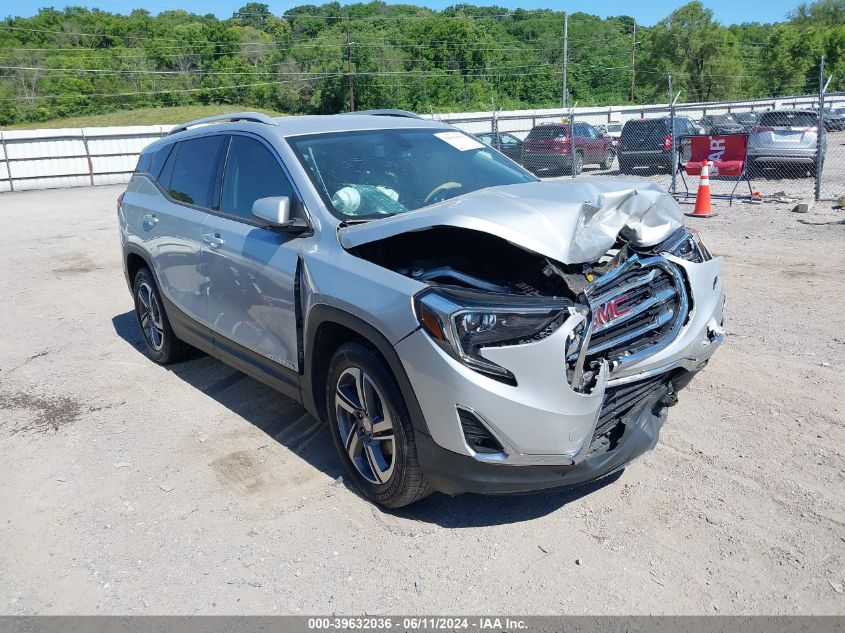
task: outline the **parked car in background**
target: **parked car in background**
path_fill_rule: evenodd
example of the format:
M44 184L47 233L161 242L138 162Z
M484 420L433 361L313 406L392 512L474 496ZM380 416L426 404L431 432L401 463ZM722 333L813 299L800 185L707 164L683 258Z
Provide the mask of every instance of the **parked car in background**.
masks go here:
M742 132L749 132L757 123L759 113L749 112L743 112L739 113L734 113L734 118L738 124L742 125Z
M493 133L486 133L477 135L477 138L487 145L496 149L517 162L522 162L522 147L523 141L511 133L503 132L497 132Z
M712 257L696 234L683 227L682 212L673 198L653 183L594 178L583 181L543 182L472 136L444 123L377 111L352 114L272 118L256 113L234 113L187 122L144 148L127 188L117 200L123 269L134 303L140 338L150 360L163 364L179 361L193 346L303 403L309 414L326 426L348 479L372 502L392 508L408 505L436 490L453 495L465 492L508 493L581 486L613 473L655 446L668 409L724 340L722 257ZM635 191L638 204L626 204Z
M567 171L571 173L580 174L585 164L597 164L603 169L611 169L615 155L610 138L602 134L591 125L584 122L573 123L574 151L570 143L569 135L570 123L542 124L534 127L529 133L522 146L523 164L534 173L549 171Z
M740 133L744 131L743 124L737 121L733 114L708 115L702 117L700 123L707 134L727 134Z
M758 122L749 135L748 150L749 167L758 174L767 168L792 167L794 175L804 175L808 173L814 177L823 160L826 148L826 134L823 128L821 140L818 136L818 114L811 110L773 110L762 113Z
M672 138L670 117L662 117L651 119L631 119L625 123L617 145L619 168L622 173L629 174L637 167L672 169ZM689 136L698 134L698 127L687 117L675 117L675 131L676 147L682 160L690 154L690 143Z
M840 131L845 130L845 113L829 108L823 108L823 120L824 126L827 131Z
M623 125L620 123L609 123L596 126L599 131L607 135L611 139L613 147L615 148L621 133Z

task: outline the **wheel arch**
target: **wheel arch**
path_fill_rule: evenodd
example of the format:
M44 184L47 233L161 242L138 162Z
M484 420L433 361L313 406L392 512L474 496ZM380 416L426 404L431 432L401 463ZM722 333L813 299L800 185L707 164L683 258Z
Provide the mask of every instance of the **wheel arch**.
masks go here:
M134 279L138 271L143 267L147 267L158 284L158 281L149 260L149 256L139 248L129 244L124 248L124 266L127 284L131 293L133 290Z
M383 334L370 324L356 316L337 307L321 304L310 308L305 335L305 360L301 388L303 404L310 413L319 419L326 419L324 396L326 387L328 365L335 350L345 342L358 341L374 349L386 364L396 380L410 415L415 431L430 434L414 391L395 348Z

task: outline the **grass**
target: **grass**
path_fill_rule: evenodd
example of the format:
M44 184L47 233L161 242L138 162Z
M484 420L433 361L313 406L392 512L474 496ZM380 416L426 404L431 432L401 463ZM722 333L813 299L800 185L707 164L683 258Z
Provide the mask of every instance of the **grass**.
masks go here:
M40 122L29 122L0 127L0 130L25 129L42 129L142 125L175 124L204 117L240 111L255 111L262 112L271 116L281 116L282 113L247 106L225 105L191 105L189 106L161 107L152 107L121 111L97 115L71 117Z

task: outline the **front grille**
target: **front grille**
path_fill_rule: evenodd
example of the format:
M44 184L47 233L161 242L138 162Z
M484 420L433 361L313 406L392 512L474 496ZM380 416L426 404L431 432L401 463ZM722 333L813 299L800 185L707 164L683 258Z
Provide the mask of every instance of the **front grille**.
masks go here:
M588 456L613 450L624 433L625 420L639 409L643 404L658 400L672 391L669 374L663 374L658 376L631 383L610 387L605 390L603 404L589 450Z
M689 308L685 284L676 266L660 256L644 259L634 256L619 267L595 281L587 290L592 313L592 329L586 356L586 365L590 366L600 359L607 359L611 370L654 353L674 340L686 319Z

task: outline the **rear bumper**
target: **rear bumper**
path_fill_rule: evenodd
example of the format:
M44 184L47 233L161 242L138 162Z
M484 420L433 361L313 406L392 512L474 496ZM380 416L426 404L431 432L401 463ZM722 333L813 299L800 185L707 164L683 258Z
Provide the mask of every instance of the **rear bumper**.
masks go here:
M784 153L748 152L748 158L749 162L762 165L767 164L773 165L782 164L787 165L791 164L810 165L814 164L818 157L816 151L796 151L788 153Z
M522 164L530 169L534 170L560 168L569 168L572 164L572 156L560 154L524 154L522 157Z
M656 445L660 430L666 418L666 407L652 400L632 415L625 425L625 430L615 450L597 454L576 465L566 466L514 466L481 462L469 456L458 454L441 447L429 436L417 432L416 443L419 461L427 479L436 490L451 495L464 493L503 494L526 492L548 489L563 489L577 487L597 480L620 470L637 457L650 450Z
M672 168L672 160L671 153L660 151L627 152L623 151L618 153L618 159L620 163L630 167L647 166L656 166Z

